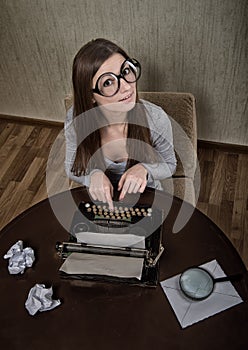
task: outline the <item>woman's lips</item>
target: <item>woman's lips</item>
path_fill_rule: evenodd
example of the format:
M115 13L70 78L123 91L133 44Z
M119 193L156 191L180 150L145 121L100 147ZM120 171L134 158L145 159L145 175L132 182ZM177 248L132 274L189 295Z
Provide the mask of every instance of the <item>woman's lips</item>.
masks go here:
M124 98L118 101L122 102L127 101L133 96L133 92L131 93Z

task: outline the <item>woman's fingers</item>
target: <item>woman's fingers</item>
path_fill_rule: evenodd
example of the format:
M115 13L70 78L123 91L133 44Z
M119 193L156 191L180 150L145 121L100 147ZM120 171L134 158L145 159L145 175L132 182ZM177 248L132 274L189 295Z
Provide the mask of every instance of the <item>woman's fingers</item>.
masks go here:
M111 186L107 187L106 187L104 192L105 196L105 202L107 202L109 206L109 209L112 210L114 209L112 197L113 197L113 187Z
M137 193L141 186L142 182L142 180L140 179L135 180L137 179L133 180L132 179L129 183L127 190L128 193Z
M134 179L127 177L127 178L125 181L119 197L120 201L121 200L125 197L126 193L131 193L144 192L144 190L146 186L147 181L146 180L138 179Z
M97 200L103 202L108 203L110 209L113 209L113 199L112 201L113 193L113 187L111 183L105 174L99 173L94 173L91 178L91 180L89 190L90 194L93 199L93 200Z
M143 193L146 187L147 183L147 181L145 181L140 187L139 192L142 193Z

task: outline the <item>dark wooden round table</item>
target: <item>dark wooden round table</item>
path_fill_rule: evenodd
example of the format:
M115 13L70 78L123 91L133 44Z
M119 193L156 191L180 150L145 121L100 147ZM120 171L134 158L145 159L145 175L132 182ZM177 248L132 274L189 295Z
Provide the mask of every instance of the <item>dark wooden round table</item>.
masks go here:
M62 261L55 250L56 241L68 241L68 233L58 220L52 209L48 199L37 204L21 214L6 226L0 233L0 265L1 287L0 312L0 343L2 349L78 349L90 350L105 349L111 350L168 349L245 349L248 344L248 276L247 271L239 255L222 231L208 218L199 211L195 209L189 220L179 233L172 233L172 228L182 203L177 197L170 206L171 197L160 191L157 195L157 201L167 214L163 227L163 243L165 250L160 261L160 281L180 273L189 266L202 264L215 258L227 274L241 272L244 278L234 285L244 302L186 328L182 329L160 285L155 288L147 288L127 285L96 282L86 283L80 281L60 279L58 271ZM60 299L62 304L53 310L30 316L24 306L29 291L37 282L53 287L54 299ZM34 248L36 259L34 265L26 270L23 275L10 275L7 269L8 261L3 259L4 255L17 240L23 240L25 246ZM68 210L67 200L68 193L64 192L54 196L53 200L62 216L70 222L73 210ZM69 191L76 205L82 200L87 200L87 191L81 187ZM153 191L148 191L139 197L141 202L148 203L153 200ZM186 205L186 211L192 212L192 206Z

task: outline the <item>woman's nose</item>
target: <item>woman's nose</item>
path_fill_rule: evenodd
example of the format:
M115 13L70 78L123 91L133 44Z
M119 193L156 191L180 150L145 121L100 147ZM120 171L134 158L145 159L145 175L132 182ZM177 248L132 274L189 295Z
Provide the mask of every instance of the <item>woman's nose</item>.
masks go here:
M131 86L131 84L127 82L127 81L122 78L120 80L120 90L123 91L129 90Z

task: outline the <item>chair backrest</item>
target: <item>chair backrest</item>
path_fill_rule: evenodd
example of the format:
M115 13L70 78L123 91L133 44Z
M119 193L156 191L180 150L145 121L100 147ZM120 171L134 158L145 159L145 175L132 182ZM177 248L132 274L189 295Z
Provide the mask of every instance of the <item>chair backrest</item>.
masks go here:
M172 121L172 125L175 149L178 163L176 172L174 176L178 177L182 177L184 176L193 178L194 176L196 165L197 139L197 132L196 115L195 100L194 96L190 93L166 92L139 92L139 96L140 98L151 102L163 108L170 117ZM73 105L73 98L72 94L68 94L64 100L66 111Z
M196 110L194 97L191 93L167 92L139 92L139 97L142 99L147 100L161 107L170 117L172 122L173 136L173 140L178 162L176 172L174 176L179 177L184 176L193 178L196 169L197 137Z
M64 99L64 103L66 111L66 113L73 104L73 95L71 94L67 94Z

